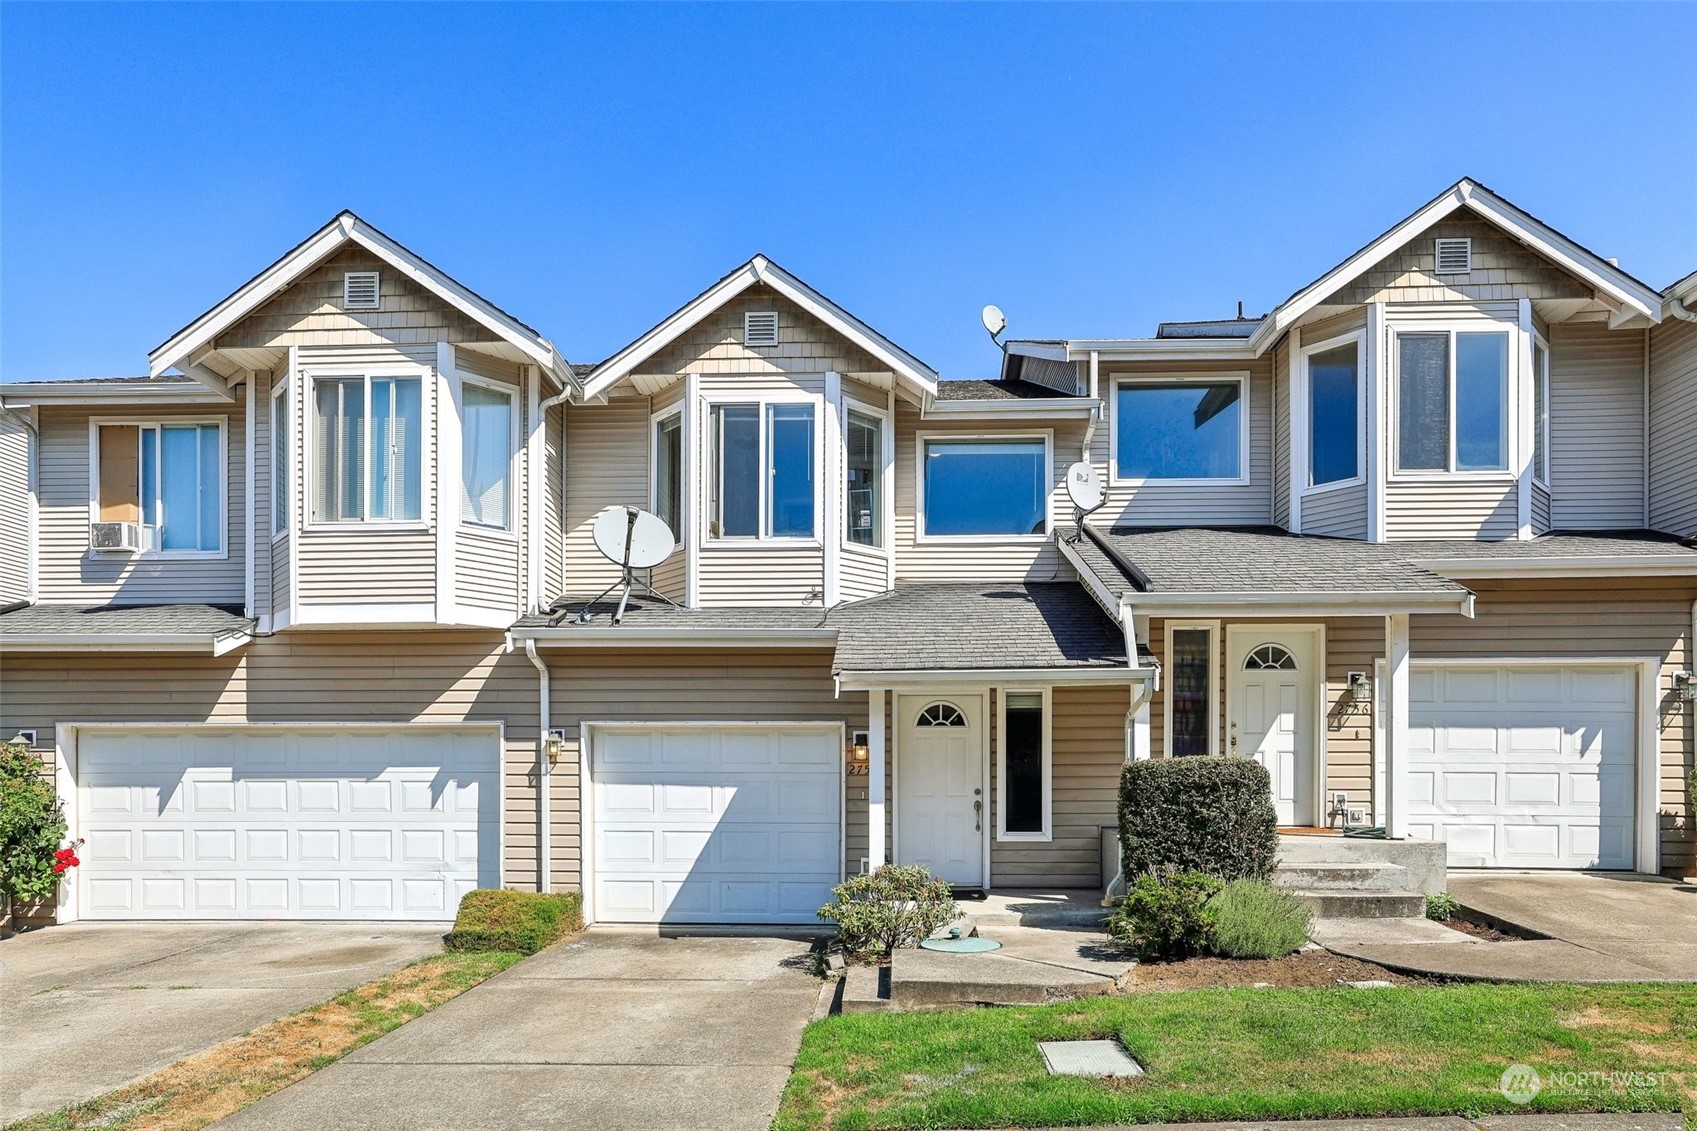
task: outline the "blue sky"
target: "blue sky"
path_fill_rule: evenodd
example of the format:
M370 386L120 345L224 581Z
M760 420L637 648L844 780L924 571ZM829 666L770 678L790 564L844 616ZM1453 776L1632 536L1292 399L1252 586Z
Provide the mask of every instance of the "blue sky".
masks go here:
M1697 5L957 6L3 5L0 46L0 378L42 379L144 372L146 352L346 206L550 336L573 361L603 358L756 251L764 251L951 377L992 376L998 357L977 322L983 303L1003 305L1014 336L1146 335L1158 320L1264 311L1464 174L1473 176L1659 288L1697 268L1697 137L1690 120Z

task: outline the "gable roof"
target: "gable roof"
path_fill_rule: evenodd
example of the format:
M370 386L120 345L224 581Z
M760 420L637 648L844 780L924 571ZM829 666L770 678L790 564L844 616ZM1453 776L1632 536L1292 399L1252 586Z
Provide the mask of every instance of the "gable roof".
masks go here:
M651 329L595 368L584 382L585 397L602 395L737 295L759 283L769 287L877 359L889 365L899 380L905 380L917 393L934 394L939 377L933 369L761 253L729 273Z
M217 336L249 315L346 244L358 245L524 353L562 388L578 386L571 368L547 339L346 209L329 222L151 352L149 358L151 375L157 376L173 366L221 391L227 387L218 375L197 364L200 355L213 344Z

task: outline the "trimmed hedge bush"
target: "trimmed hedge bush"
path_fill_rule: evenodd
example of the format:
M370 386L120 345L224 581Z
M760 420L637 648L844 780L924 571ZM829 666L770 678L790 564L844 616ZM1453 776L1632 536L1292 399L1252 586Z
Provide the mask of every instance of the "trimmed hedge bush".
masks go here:
M1246 959L1265 959L1280 958L1297 950L1308 941L1312 918L1309 908L1299 897L1258 880L1237 880L1228 884L1210 900L1208 908L1213 922L1212 951L1224 957Z
M898 947L912 947L959 916L950 885L921 865L886 864L869 874L853 876L833 888L834 902L818 909L819 919L834 922L846 954L864 958L888 958Z
M1188 872L1158 875L1145 873L1129 887L1126 897L1107 922L1107 933L1118 946L1145 960L1182 960L1204 953L1212 947L1214 928L1211 902L1224 884L1216 877L1201 873Z
M1277 861L1277 822L1267 770L1251 759L1217 755L1135 761L1124 768L1120 790L1119 817L1124 873L1129 882L1140 875L1173 871L1206 873L1227 880L1269 878Z
M582 895L576 892L546 894L505 889L476 889L466 894L460 902L453 931L446 938L447 949L459 951L508 951L531 954L582 928Z

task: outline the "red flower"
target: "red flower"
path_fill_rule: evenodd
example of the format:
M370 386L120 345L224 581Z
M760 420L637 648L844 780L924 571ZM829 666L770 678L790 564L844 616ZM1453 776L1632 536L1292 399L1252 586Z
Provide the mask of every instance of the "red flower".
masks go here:
M56 874L61 874L69 868L80 866L81 861L76 854L76 848L84 842L78 840L71 845L56 851L54 855L55 861L54 870Z

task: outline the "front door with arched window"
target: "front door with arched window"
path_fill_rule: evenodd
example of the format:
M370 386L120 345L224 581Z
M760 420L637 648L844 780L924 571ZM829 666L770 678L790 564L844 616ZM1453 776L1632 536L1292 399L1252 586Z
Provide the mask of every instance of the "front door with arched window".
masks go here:
M1268 771L1280 826L1309 826L1317 824L1319 758L1317 737L1320 712L1318 668L1322 650L1318 627L1265 627L1232 625L1227 634L1227 753L1257 759Z
M897 697L896 799L894 860L906 864L921 864L958 887L985 887L985 827L990 815L985 766L984 701L980 695L901 696Z

